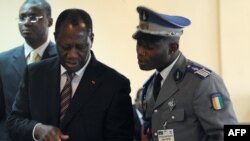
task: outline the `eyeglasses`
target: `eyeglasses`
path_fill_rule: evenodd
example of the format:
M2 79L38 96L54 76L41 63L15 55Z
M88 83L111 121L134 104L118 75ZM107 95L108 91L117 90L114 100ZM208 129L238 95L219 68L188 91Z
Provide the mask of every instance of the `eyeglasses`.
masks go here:
M23 16L18 18L18 23L23 24L29 21L29 22L34 23L38 22L40 18L41 19L44 17L42 16L37 16L31 15L33 16Z

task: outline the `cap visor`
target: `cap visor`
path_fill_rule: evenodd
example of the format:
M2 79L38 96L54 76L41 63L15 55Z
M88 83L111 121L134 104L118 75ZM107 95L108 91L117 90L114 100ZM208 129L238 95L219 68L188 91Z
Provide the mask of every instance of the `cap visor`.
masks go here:
M157 41L163 38L164 38L164 36L156 35L145 33L138 31L136 32L131 36L136 40L144 40L153 41Z

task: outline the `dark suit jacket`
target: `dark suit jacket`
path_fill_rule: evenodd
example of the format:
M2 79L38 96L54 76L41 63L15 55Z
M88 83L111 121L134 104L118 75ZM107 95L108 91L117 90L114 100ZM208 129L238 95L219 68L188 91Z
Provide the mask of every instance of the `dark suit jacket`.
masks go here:
M20 90L17 95L16 100L13 106L13 111L7 123L10 134L14 139L21 141L32 141L32 131L34 127L38 122L49 125L52 125L60 128L62 132L69 135L69 141L133 141L133 117L131 99L129 95L130 91L130 84L129 80L114 70L97 61L93 55L80 82L63 120L59 127L60 95L60 65L59 60L57 57L50 59L28 66L25 73L24 80L21 85Z
M26 61L24 53L24 49L23 45L18 47L17 47L8 51L4 52L0 54L0 141L6 141L8 140L6 131L5 127L5 123L6 119L10 114L11 110L18 88L20 82L26 65ZM42 59L44 59L56 56L57 52L56 48L54 43L51 42L46 49L42 57Z
M134 121L134 141L140 141L141 139L141 126L140 119L136 111L136 107L137 106L133 105L133 109Z

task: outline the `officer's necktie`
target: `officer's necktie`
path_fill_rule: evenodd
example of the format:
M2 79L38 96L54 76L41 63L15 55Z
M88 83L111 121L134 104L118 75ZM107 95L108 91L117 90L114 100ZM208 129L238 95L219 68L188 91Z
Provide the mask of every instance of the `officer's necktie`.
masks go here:
M29 57L27 63L28 64L35 63L33 62L37 62L41 59L40 58L39 54L34 51L31 51L29 55Z
M61 100L60 104L61 108L60 113L60 121L62 121L62 119L63 119L67 109L69 106L71 100L72 92L72 80L75 75L74 73L70 73L66 72L65 75L66 73L67 79L65 85L61 92Z
M154 82L153 91L154 99L156 100L158 96L159 92L161 88L161 83L162 77L159 72L156 76L155 74Z

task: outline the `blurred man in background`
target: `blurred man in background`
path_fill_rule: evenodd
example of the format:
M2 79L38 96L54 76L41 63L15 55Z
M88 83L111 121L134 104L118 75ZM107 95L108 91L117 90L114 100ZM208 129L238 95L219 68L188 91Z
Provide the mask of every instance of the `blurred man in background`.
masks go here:
M18 22L19 30L21 34L25 41L25 43L15 48L9 50L0 54L0 141L9 141L5 126L5 122L7 118L10 114L13 102L15 98L18 88L20 82L26 65L44 59L52 57L57 55L57 51L55 47L55 44L51 42L48 36L49 30L53 22L51 15L51 8L49 4L46 0L26 0L22 5L19 11L19 15Z

